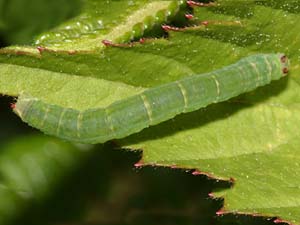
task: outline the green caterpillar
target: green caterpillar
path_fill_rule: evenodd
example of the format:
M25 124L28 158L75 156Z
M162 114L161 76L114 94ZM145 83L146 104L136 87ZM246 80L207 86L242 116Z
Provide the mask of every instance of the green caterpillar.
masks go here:
M122 138L134 133L138 132L145 128L162 122L172 118L179 114L193 111L213 103L221 102L269 83L273 80L277 80L286 75L288 71L288 58L282 54L259 54L248 57L242 59L236 63L219 70L209 73L190 76L180 80L145 90L141 93L113 103L105 108L99 108L82 111L47 104L38 99L21 95L18 100L15 106L14 111L20 116L22 120L48 134L60 137L67 140L84 143L103 143L110 140Z

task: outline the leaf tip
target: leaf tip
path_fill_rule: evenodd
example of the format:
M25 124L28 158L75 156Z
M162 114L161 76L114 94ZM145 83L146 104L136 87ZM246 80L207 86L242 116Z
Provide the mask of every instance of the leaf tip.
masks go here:
M185 18L189 20L192 20L194 17L194 15L192 14L185 14Z
M161 26L163 30L167 32L170 31L179 31L183 29L181 28L175 27L168 25L163 25Z
M141 161L140 161L134 164L135 169L136 168L140 168L144 166L144 163Z
M37 48L36 48L39 52L41 55L46 49L46 48L41 46L37 46Z
M216 212L216 214L217 216L221 216L227 213L222 209L220 209L220 210Z
M203 2L197 2L192 0L188 0L187 3L190 7L203 7L216 6L216 3L212 2L205 3Z
M216 197L211 191L209 194L208 192L208 197L212 198L216 198Z
M285 222L284 221L278 218L273 221L275 224L281 223Z
M144 44L146 41L146 39L144 38L140 38L139 41L140 44Z
M202 20L201 25L208 26L209 24L209 22L207 21L203 21Z
M16 103L11 103L10 106L10 107L13 111L16 107Z
M202 174L201 171L196 170L192 172L192 175L197 176Z
M292 225L292 223L288 221L284 220L280 218L276 218L276 219L272 221L276 224L285 223L291 225Z
M106 46L111 46L114 44L109 40L102 40L102 44L104 44Z

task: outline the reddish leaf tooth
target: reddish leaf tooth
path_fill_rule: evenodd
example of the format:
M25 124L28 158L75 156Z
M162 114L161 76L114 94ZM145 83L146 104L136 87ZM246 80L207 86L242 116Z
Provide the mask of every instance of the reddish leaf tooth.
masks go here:
M15 109L16 108L16 104L15 103L11 103L10 106L11 109Z
M192 175L197 176L197 175L201 175L201 172L196 170L192 172Z
M206 3L193 1L192 0L188 0L187 3L189 6L194 7L194 6L199 7L204 7L215 6L215 3L213 2Z
M140 44L144 44L146 40L145 38L140 38L139 42Z
M273 222L277 224L280 223L285 223L285 221L279 218L278 218L273 221Z
M215 198L214 194L212 193L208 193L208 196L211 198Z
M193 29L193 27L185 27L181 28L168 25L162 25L162 29L166 31L184 31L188 29ZM205 26L209 25L209 22L208 21L204 21L200 23L202 24L201 25ZM196 26L195 28L197 28Z
M141 162L137 162L139 163L135 163L134 166L134 167L139 168L143 167L145 165Z
M222 210L220 210L216 212L216 214L217 216L221 216L225 214L226 213Z
M107 40L103 40L102 42L105 46L109 47L107 46L118 47L132 47L132 44L130 43L126 44L128 43L121 44L117 43L113 43L112 41Z
M114 45L111 41L107 40L102 40L102 43L106 46L113 46Z
M194 15L192 14L185 14L185 17L190 20L194 18Z
M184 29L182 28L180 28L167 25L162 25L162 29L164 29L166 31L180 31Z
M201 26L202 25L206 26L210 24L209 23L208 21L205 21L201 22Z
M42 53L42 52L46 50L46 48L41 46L38 46L37 49L38 50L41 55Z

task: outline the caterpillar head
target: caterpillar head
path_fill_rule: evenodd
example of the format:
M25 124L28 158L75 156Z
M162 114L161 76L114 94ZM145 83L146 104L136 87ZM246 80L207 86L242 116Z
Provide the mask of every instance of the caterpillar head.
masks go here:
M286 55L282 54L280 54L280 59L282 71L282 76L286 76L288 74L289 70L289 61Z

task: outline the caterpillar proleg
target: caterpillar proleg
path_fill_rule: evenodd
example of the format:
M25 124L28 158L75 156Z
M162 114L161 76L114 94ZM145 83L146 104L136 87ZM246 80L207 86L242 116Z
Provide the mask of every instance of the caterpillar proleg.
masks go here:
M192 75L180 80L148 89L139 94L115 102L105 108L97 108L80 111L55 105L48 104L36 98L20 95L14 109L21 119L30 125L39 129L47 134L57 136L67 140L84 143L103 143L110 140L122 138L139 131L150 126L155 125L172 118L179 114L194 111L210 104L224 101L243 93L251 91L260 86L264 86L273 80L277 80L286 75L288 71L288 60L286 56L282 54L259 54L244 58L234 64L212 72L203 74Z

